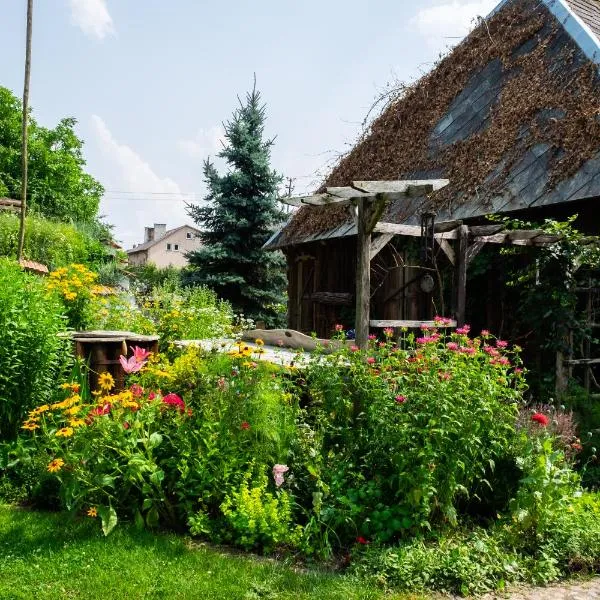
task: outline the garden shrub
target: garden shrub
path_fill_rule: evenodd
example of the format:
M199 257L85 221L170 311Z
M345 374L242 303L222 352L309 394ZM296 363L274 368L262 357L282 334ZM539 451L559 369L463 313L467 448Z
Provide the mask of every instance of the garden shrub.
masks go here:
M56 268L73 263L84 263L96 259L105 253L100 242L81 232L73 225L54 221L34 216L27 216L26 221L24 252L26 258L45 264L50 268ZM16 258L18 245L19 219L17 215L2 211L0 215L0 256Z
M510 454L516 435L515 423L524 382L517 351L507 349L505 343L486 334L471 340L464 328L445 338L435 330L424 331L421 338L406 337L403 348L389 342L372 340L365 354L354 347L347 347L310 365L304 372L309 397L304 432L313 442L298 445L299 458L306 463L306 474L302 482L304 489L319 494L318 510L312 516L347 542L359 535L371 540L389 541L399 536L445 524L457 525L459 502L469 496L500 459Z
M44 281L38 277L23 273L18 264L7 259L0 259L0 366L0 439L13 437L27 412L34 406L47 400L53 392L53 387L62 370L70 362L69 342L59 337L59 333L65 330L65 321L61 314L61 307L58 301L46 292Z

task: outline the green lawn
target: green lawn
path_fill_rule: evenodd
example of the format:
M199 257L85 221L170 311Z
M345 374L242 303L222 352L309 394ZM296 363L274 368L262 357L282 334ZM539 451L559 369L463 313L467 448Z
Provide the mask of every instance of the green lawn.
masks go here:
M115 599L196 599L208 600L263 599L267 600L302 599L385 599L407 600L410 596L385 594L380 590L348 576L316 572L300 572L284 564L269 560L231 554L214 548L190 544L190 539L174 535L159 535L120 526L107 538L102 537L98 522L89 518L72 520L68 515L28 511L0 504L0 599L57 599L70 598L110 600Z

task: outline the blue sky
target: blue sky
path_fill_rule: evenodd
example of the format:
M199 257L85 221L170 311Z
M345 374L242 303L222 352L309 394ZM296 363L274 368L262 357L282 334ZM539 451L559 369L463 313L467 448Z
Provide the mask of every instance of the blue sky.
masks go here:
M219 150L223 121L229 118L240 96L252 86L253 72L268 109L267 134L276 137L271 164L286 177L293 177L296 193L313 189L338 153L346 151L360 133L361 122L377 94L392 80L410 81L427 71L441 52L464 36L478 15L484 16L495 6L495 0L370 0L304 0L300 2L227 0L209 3L189 0L34 0L31 101L37 121L51 127L64 115L78 119L78 133L84 140L88 170L102 182L107 191L100 210L114 226L116 237L127 247L142 240L144 226L160 221L173 228L187 221L184 199L200 200L203 194L202 161ZM0 0L3 50L0 54L0 84L22 94L26 0Z

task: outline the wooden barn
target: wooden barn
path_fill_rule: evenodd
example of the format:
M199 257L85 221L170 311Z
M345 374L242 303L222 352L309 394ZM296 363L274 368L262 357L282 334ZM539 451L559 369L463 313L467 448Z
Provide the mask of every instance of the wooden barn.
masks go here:
M537 223L546 218L563 219L578 213L577 228L595 235L600 227L600 2L596 0L506 0L423 78L397 94L354 147L337 165L315 195L284 200L299 207L287 224L268 241L265 248L283 250L288 264L289 328L328 337L338 321L350 326L356 318L357 270L363 238L357 234L356 208L369 190L381 209L370 231L370 326L385 320L426 320L437 314L453 315L460 320L476 318L492 327L498 316L493 304L497 282L489 278L486 305L460 306L470 260L488 243L540 245L553 241L538 230L505 231L504 225L488 220L488 215L503 215ZM448 180L448 185L423 186L424 181ZM419 180L407 188L406 181Z

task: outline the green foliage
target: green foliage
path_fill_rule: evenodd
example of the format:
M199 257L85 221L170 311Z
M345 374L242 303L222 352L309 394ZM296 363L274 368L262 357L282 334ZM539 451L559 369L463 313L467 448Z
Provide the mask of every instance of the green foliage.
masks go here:
M410 335L405 341L406 349L397 348L390 342L372 342L366 354L347 347L310 365L305 371L307 390L310 397L296 458L305 463L305 473L297 476L304 493L304 505L312 505L312 517L321 523L322 533L333 529L344 544L359 535L371 540L387 541L445 524L457 525L461 503L470 498L482 482L489 486L488 478L497 461L509 455L516 436L515 424L518 404L524 387L518 354L489 337L470 340L464 333L455 333L446 339L433 330L415 341Z
M29 215L26 220L26 230L24 252L26 258L45 264L50 268L57 268L72 263L93 263L102 261L105 254L105 249L99 241L83 233L74 226ZM18 216L4 211L0 211L0 255L15 258L17 254L19 222Z
M181 283L182 277L182 270L176 267L172 266L161 268L151 262L143 265L129 265L128 270L133 284L137 293L143 294L147 293L154 287L165 284L175 286Z
M43 279L23 273L18 265L6 259L0 259L0 338L2 342L0 346L0 439L13 437L28 410L39 403L43 403L50 395L56 380L69 359L68 342L57 335L65 329L65 322L61 314L60 303L46 292Z
M301 527L292 527L292 516L291 499L289 493L285 491L279 491L275 494L268 491L269 483L266 476L261 476L255 484L251 484L249 472L238 488L227 495L220 508L232 532L231 541L246 549L261 548L268 552L282 545L296 545L301 535Z
M208 159L204 165L204 175L209 191L204 206L191 206L190 214L202 230L201 237L204 246L190 255L190 268L186 273L186 282L204 284L216 291L219 296L230 302L236 312L241 312L255 320L264 320L270 327L281 321L281 312L276 308L284 302L285 272L283 257L278 252L267 252L261 249L275 229L282 223L284 215L277 205L277 190L282 178L270 168L270 150L274 140L264 140L265 108L261 103L259 91L253 89L225 126L226 145L218 155L227 161L230 170L222 176Z
M82 152L83 143L75 133L76 119L64 117L52 130L41 126L30 116L28 145L29 157L28 182L28 205L31 211L43 216L69 222L93 222L96 218L103 189L100 183L84 171L85 163ZM20 199L21 173L21 130L22 108L21 101L6 88L0 87L0 195Z

